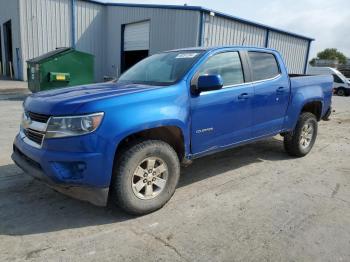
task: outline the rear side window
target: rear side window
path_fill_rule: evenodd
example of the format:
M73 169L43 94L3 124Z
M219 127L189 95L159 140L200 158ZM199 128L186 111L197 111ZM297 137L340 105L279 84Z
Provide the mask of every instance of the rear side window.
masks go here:
M280 73L279 67L275 57L273 54L266 53L260 52L248 52L248 53L250 60L253 73L253 81L257 81L269 79L273 78L279 75Z
M238 52L226 52L224 53L220 53L212 56L203 64L199 70L199 76L204 75L219 75L223 78L224 86L228 86L240 84L244 83L244 77L240 57Z

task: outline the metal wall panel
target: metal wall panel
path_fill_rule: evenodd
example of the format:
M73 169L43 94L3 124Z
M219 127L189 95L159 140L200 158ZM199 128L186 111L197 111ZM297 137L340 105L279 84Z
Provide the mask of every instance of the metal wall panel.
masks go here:
M69 47L71 44L71 0L20 0L21 35L23 62L24 78L26 81L26 68L25 61L38 56L55 49L58 47Z
M205 21L204 28L203 45L206 46L235 45L240 45L261 47L265 47L267 35L268 35L268 47L278 50L282 55L287 66L289 73L303 73L305 64L309 41L308 40L270 30L268 34L267 33L267 29L247 24L243 22L217 16L211 16L206 13L204 17Z
M195 11L168 9L131 7L107 6L107 19L106 28L107 26L106 39L107 47L106 66L105 70L107 75L116 76L120 74L121 50L121 28L123 24L138 22L148 20L150 21L150 55L161 51L179 48L196 46L198 45L200 12Z
M201 11L195 10L168 9L153 7L104 5L82 0L76 0L75 17L75 27L76 49L95 54L95 80L102 80L104 75L119 76L122 43L121 30L123 24L150 20L150 54L166 50L194 46L198 46L199 36L203 31L202 40L204 46L227 45L240 45L264 47L266 42L267 28L232 18L224 17L219 15L213 16L205 12L203 16L204 30L200 32ZM12 1L0 0L0 19L12 12L7 8L2 8L12 5L17 5L11 9L15 13L20 9L19 14L10 15L15 20L20 18L18 31L13 23L13 31L19 33L14 38L14 48L20 48L21 60L23 75L26 80L26 60L35 57L59 47L72 45L72 0L18 0ZM308 40L270 29L268 46L276 49L281 52L291 73L303 73L308 47Z
M300 74L304 73L304 69L305 63L307 56L309 41L307 40L284 34L275 32L269 32L269 38L268 47L276 49L281 53L283 57L287 67L289 73L293 73Z
M251 25L246 24L241 22L230 19L217 16L212 16L208 14L204 14L204 27L203 46L211 46L234 45L242 45L249 46L264 47L266 38L266 29Z
M102 81L104 76L105 50L106 38L105 33L106 11L106 7L102 5L79 0L80 1L76 1L75 16L75 29L76 49L80 51L86 52L95 55L95 81Z

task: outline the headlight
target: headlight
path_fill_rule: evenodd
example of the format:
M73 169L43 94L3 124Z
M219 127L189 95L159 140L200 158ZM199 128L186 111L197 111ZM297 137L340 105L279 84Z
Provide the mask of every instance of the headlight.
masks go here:
M60 117L51 117L48 124L46 132L45 138L54 138L83 135L90 133L96 130L99 126L103 119L104 113L94 113L96 114L84 115L80 116Z

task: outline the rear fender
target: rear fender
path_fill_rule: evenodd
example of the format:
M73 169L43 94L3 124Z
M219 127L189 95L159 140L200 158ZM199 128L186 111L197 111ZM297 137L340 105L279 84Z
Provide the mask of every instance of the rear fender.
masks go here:
M297 88L296 92L292 94L290 104L288 108L287 113L285 119L283 131L289 131L294 129L296 125L300 115L305 105L309 103L316 102L321 102L322 106L322 110L321 117L325 114L324 109L325 111L323 102L324 100L322 88L318 86L306 86L304 87Z

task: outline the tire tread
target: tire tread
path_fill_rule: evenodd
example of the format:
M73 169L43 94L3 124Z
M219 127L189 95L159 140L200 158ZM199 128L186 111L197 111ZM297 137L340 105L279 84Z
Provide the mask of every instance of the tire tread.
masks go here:
M130 146L124 149L119 157L117 157L117 163L114 168L113 173L113 177L111 185L111 201L116 204L125 211L130 214L139 215L152 212L160 208L166 204L166 202L160 207L153 210L149 210L148 212L135 208L128 204L128 201L123 193L123 187L121 179L118 178L127 171L127 165L129 160L134 155L144 150L148 147L160 147L164 148L177 159L178 167L180 169L180 163L179 163L177 154L173 148L168 144L160 140L145 140L143 141L139 141L130 145ZM171 192L169 199L172 197L175 192L175 189L174 192Z
M295 128L292 132L287 133L284 137L284 147L287 153L292 156L297 157L301 157L305 156L308 152L306 154L302 152L301 151L299 147L299 133L301 129L305 122L311 118L312 119L317 123L317 119L315 115L313 113L307 112L303 112L299 117L299 119ZM316 127L316 131L315 129L316 134L314 135L317 135L317 124Z

